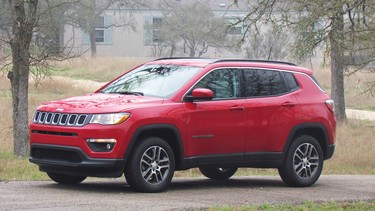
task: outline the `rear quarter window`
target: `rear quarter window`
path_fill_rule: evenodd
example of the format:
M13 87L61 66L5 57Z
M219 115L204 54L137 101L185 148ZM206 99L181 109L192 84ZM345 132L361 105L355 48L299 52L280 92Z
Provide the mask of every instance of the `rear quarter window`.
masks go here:
M299 87L299 86L295 78L292 73L288 72L284 72L284 77L289 89L289 91L293 91L298 89Z

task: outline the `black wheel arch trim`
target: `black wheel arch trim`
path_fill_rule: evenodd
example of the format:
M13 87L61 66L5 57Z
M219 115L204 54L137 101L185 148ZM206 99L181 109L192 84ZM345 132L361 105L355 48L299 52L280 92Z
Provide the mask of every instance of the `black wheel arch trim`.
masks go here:
M322 140L324 145L321 146L323 150L324 158L325 160L330 158L331 157L332 157L333 152L331 152L334 147L334 145L330 145L329 142L329 138L328 134L327 129L323 124L319 123L302 123L292 128L287 139L286 143L285 143L283 152L286 153L295 138L295 137L299 135L298 133L304 130L313 129L317 129L321 131L323 135L323 140ZM320 143L321 143L320 140L316 140ZM301 135L303 134L305 133L301 133Z
M182 140L180 133L178 129L175 125L169 124L152 124L148 125L145 125L138 128L137 128L130 141L126 149L124 157L125 162L127 162L135 147L139 138L148 131L164 129L169 130L173 132L174 137L176 137L176 140L174 144L176 144L175 147L177 147L178 152L177 153L174 151L175 155L176 170L177 169L179 169L182 162L183 162L184 156L184 148ZM172 140L166 140L168 144ZM175 150L173 145L172 147L171 145L172 150Z

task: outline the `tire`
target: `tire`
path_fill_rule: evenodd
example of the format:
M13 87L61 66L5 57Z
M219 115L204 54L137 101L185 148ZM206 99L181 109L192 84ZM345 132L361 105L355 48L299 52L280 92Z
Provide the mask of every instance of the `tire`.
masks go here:
M85 180L88 177L84 176L76 176L60 174L52 173L48 173L47 171L47 175L51 178L50 179L60 184L69 185L73 185L78 184Z
M172 179L174 173L175 167L175 160L173 152L171 148L167 142L160 138L156 137L150 137L145 139L140 140L140 144L135 147L135 149L131 155L129 160L125 169L125 177L128 183L132 189L142 192L146 192L151 193L164 191L169 185Z
M280 176L285 183L290 186L297 187L305 187L313 185L317 181L321 174L323 167L323 153L322 149L320 145L316 139L308 135L303 135L298 137L297 137L291 145L288 151L284 162L282 166L278 169Z
M205 176L208 178L216 180L224 180L228 179L233 176L236 172L238 168L229 168L211 167L199 167L200 172Z

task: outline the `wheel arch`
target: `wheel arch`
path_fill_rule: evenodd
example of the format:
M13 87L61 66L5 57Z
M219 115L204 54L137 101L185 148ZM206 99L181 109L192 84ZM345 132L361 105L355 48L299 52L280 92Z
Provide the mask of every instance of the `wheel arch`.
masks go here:
M303 135L307 135L311 136L317 140L321 146L322 147L324 159L328 159L329 158L328 147L329 143L329 139L327 130L325 126L319 123L304 123L294 127L291 131L289 135L286 143L284 149L284 153L286 153L293 142L297 137Z
M176 169L179 169L182 163L184 156L184 150L180 133L176 126L168 124L155 124L151 125L146 125L139 128L136 131L133 135L125 152L124 159L125 157L125 166L128 161L128 159L134 149L137 145L139 140L148 137L152 137L152 136L161 138L167 142L171 147L173 151L175 159Z

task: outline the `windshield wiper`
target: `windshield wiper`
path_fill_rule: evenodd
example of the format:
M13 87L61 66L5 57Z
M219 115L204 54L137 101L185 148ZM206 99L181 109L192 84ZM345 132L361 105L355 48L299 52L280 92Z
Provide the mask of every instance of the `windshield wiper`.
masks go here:
M128 91L125 91L121 92L107 92L110 93L120 94L129 95L144 96L144 93L142 92L138 92Z

